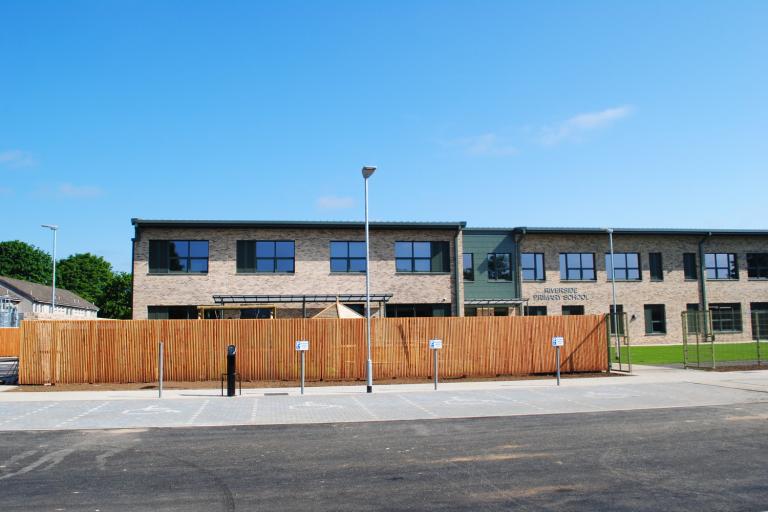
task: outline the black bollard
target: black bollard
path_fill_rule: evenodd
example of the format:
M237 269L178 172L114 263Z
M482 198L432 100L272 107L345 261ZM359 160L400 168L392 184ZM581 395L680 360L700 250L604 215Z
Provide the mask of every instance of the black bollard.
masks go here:
M236 345L229 345L227 351L227 396L230 397L235 396L236 372Z

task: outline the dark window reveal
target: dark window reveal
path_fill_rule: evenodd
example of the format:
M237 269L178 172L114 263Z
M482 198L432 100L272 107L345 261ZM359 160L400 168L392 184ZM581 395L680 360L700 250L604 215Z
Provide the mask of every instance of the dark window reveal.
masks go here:
M511 254L507 253L488 253L488 279L492 281L512 281L512 277Z
M706 253L705 260L706 275L707 279L716 280L722 279L726 280L731 279L738 279L738 272L736 254L730 253Z
M562 308L562 315L584 315L584 305L563 305Z
M450 272L450 246L449 242L412 242L396 242L395 246L396 272Z
M646 334L665 334L666 332L665 308L663 304L644 304L645 322L645 330Z
M474 272L473 253L463 253L463 277L465 281L474 281L475 276Z
M525 316L547 316L547 306L524 306L524 312Z
M750 253L746 254L748 274L748 278L753 279L768 279L768 253Z
M638 253L621 253L615 252L614 257L613 270L615 273L615 280L621 281L641 280L640 267L640 259ZM611 256L609 252L606 256L606 270L609 280L612 279L612 273Z
M683 253L683 257L684 277L687 280L694 280L698 279L697 265L695 253Z
M208 273L209 245L208 241L196 240L149 240L149 273Z
M295 241L254 241L238 240L237 245L237 273L295 273Z
M709 305L711 315L712 329L715 333L742 332L742 326L741 303L714 303Z
M653 281L663 281L663 274L662 253L658 252L649 253L649 257L650 279Z
M386 317L442 317L451 315L451 306L448 304L388 304L386 307Z
M618 333L621 337L625 334L624 315L623 305L616 305L616 313L614 316L614 308L612 304L609 308L610 334L615 336L616 332L616 322L618 321L619 328Z
M560 253L560 274L561 280L596 280L595 273L594 254L590 253Z
M545 280L544 259L544 253L521 253L521 263L522 279L525 281L541 281Z
M350 272L354 273L361 272L365 272L366 268L365 249L365 242L351 241L353 242L341 241L332 241L330 244L330 266L331 272Z

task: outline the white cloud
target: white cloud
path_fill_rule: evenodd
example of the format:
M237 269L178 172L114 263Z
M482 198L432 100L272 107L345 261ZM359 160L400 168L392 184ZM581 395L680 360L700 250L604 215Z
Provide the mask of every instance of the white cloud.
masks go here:
M34 166L38 163L32 154L18 149L14 149L12 150L7 150L0 152L0 163L9 167L15 168L28 167Z
M555 125L544 128L540 138L540 142L545 145L553 145L564 141L577 139L587 132L608 126L630 115L635 109L629 105L625 105L596 112L581 113Z
M355 206L355 200L350 197L323 196L318 198L316 202L316 207L323 209L346 209L351 208Z
M59 186L57 190L57 196L65 198L91 198L103 195L103 191L100 187L94 186L76 186L69 183L64 183Z
M499 136L493 133L486 133L480 135L461 138L454 141L454 144L463 148L468 155L477 156L508 156L516 154L518 149L507 142L502 140Z

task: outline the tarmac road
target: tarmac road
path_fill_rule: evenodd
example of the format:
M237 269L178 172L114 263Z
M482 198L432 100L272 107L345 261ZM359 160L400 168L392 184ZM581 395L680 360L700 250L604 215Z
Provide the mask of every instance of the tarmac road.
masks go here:
M502 417L329 424L19 432L3 432L0 436L0 508L4 511L105 511L120 510L173 511L424 510L691 510L768 510L768 402L703 407Z

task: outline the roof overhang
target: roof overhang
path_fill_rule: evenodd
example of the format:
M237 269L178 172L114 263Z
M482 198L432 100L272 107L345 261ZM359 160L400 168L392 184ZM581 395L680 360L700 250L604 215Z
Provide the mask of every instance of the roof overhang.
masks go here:
M323 303L338 302L364 303L366 300L366 294L307 294L305 295L213 295L213 299L216 304L265 304L288 303ZM386 303L392 298L393 294L370 294L370 302Z
M218 228L283 229L364 229L364 222L354 221L260 221L204 220L163 220L134 218L130 221L137 228L195 228L214 229ZM389 230L445 230L458 231L463 229L467 224L463 221L455 222L369 222L370 229Z
M470 300L464 299L464 305L474 306L485 305L517 305L526 303L530 299L468 299Z

